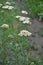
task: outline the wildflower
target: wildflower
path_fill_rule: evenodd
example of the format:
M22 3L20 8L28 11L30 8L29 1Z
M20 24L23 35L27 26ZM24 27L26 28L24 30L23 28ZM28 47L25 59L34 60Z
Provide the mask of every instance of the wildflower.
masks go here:
M26 18L22 16L18 19L21 21L24 21L25 19Z
M28 20L23 21L24 25L26 22L27 24L31 24L32 23Z
M6 5L1 8L5 9L9 9L7 8L10 6Z
M20 18L22 16L17 15L16 18Z
M28 12L23 10L20 12L23 14L28 14Z
M24 30L20 31L21 32L17 35L22 36L30 36L32 33L26 30Z
M0 8L2 5L3 4L0 4Z
M1 25L1 29L2 28L8 29L9 27L9 25L8 24L5 24Z
M14 36L10 34L7 36L10 38L14 38Z
M11 5L11 3L9 2L4 3L7 5Z
M30 18L28 17L26 17L26 20L30 20Z
M12 6L9 6L8 9L11 10L15 7Z
M6 5L1 8L6 9L10 10L14 8L13 6Z

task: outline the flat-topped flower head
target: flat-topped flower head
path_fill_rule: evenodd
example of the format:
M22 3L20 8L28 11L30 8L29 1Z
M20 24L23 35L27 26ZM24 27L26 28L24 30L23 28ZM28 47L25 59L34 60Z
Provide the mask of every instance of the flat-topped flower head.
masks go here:
M21 13L24 14L28 14L28 12L24 10L22 10Z
M30 20L30 18L28 17L26 17L26 20Z
M23 31L19 31L21 32L17 35L22 36L31 36L32 34L32 33L26 30L21 30Z
M9 27L9 25L7 24L3 24L2 23L1 28L6 29L10 28Z
M15 7L12 6L9 6L8 9L11 10Z
M11 3L9 2L4 3L7 5L11 5Z
M11 10L15 7L12 6L6 5L1 8Z
M22 22L25 24L26 22L27 24L31 22L28 20L26 20Z
M19 21L24 21L25 19L25 17L21 16L19 19Z
M22 16L18 15L16 17L17 19L21 17Z
M9 9L7 8L10 6L6 5L1 8L5 9Z
M26 20L22 22L25 24L33 24L29 21L31 20Z

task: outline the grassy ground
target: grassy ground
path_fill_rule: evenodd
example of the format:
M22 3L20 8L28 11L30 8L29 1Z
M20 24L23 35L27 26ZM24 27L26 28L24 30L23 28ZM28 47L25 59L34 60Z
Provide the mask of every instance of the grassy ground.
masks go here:
M0 26L3 24L8 24L9 25L9 29L7 29L5 30L0 27L0 65L43 65L43 61L42 60L43 58L39 58L41 57L39 56L41 55L43 57L43 52L40 53L40 55L39 55L36 53L31 51L31 49L36 50L37 50L37 44L34 44L36 43L31 41L31 37L29 37L29 38L24 36L22 37L18 36L18 33L23 29L27 29L27 26L29 25L25 25L20 22L20 21L15 18L16 15L18 15L18 11L23 7L21 7L17 4L13 4L14 7L15 8L10 11L11 10L7 10L0 8ZM1 0L0 3L4 3L2 4L4 5L6 1ZM11 0L9 1L13 2Z

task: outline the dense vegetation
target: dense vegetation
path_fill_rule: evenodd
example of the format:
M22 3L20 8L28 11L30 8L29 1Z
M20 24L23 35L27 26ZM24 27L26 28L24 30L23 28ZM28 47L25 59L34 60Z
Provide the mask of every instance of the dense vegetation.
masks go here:
M15 5L14 2L18 1L16 0L15 1L13 0L0 0L0 4L1 2L4 6L6 2L7 1L8 1L14 4L12 4L14 7L15 8L11 10L3 9L0 7L0 65L43 65L43 51L39 56L37 53L31 52L31 50L34 51L32 50L36 51L37 49L37 44L34 42L32 42L31 37L27 37L23 36L23 37L18 36L19 31L21 31L23 29L27 29L27 26L29 25L25 24L25 25L14 17L19 14L18 13L18 11L22 8L16 3ZM29 13L30 18L31 17L38 16L39 13L43 13L43 0L42 1L40 0L23 0L23 1L25 5L23 5L27 7L25 8L24 6L25 10L26 8ZM3 24L8 24L9 28L8 29L1 27ZM42 34L43 36L43 33Z
M39 16L39 15L43 17L43 0L25 0L25 3L27 7L29 10L28 9L29 13L29 15L30 13L32 17L35 16Z

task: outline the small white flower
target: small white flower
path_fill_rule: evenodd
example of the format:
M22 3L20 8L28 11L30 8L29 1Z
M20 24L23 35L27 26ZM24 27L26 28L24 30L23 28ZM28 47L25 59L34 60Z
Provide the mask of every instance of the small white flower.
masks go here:
M19 21L24 21L25 19L25 17L21 16L19 19Z
M32 23L28 20L23 21L24 24L28 23L26 24L30 24Z
M28 14L28 12L23 10L20 12L23 14Z
M11 10L15 7L12 6L9 6L8 9Z
M20 18L22 16L17 15L16 18Z
M31 22L28 20L26 20L22 22L25 23L23 24Z
M7 5L11 5L11 3L9 2L4 3Z
M6 5L1 8L6 9L10 10L14 8L13 6Z
M27 16L25 20L30 20L29 16L28 18Z
M1 8L5 9L9 9L7 8L10 6L6 5Z
M32 33L26 30L24 30L20 31L21 32L17 35L22 36L30 36Z
M9 25L8 24L5 24L1 25L1 28L7 28L5 29L9 28Z

